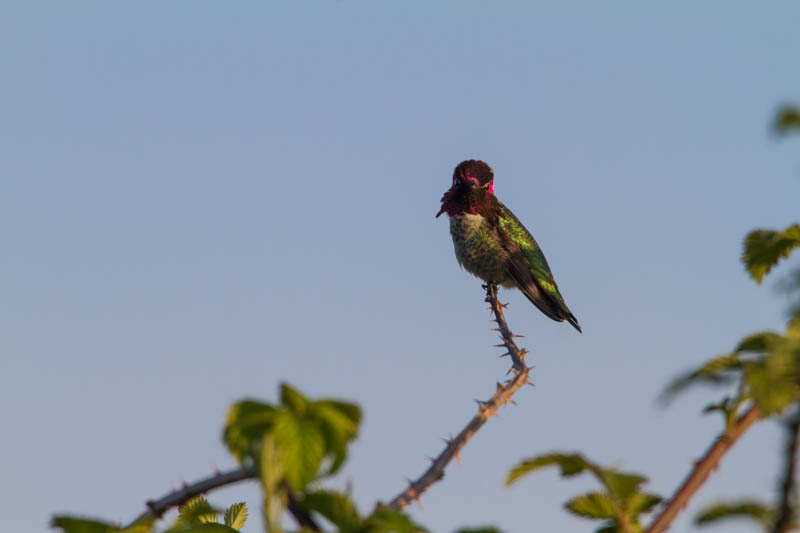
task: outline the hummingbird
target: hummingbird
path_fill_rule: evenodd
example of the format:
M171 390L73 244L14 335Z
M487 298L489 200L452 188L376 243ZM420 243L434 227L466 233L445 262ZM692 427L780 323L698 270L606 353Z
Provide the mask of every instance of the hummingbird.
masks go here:
M531 234L511 211L494 196L494 172L488 164L479 160L465 160L454 169L451 188L445 192L441 200L442 205L436 217L446 212L450 221L450 231L459 265L482 280L509 288L517 288L545 315L558 322L567 321L581 333L579 323L567 306L559 290L543 252Z

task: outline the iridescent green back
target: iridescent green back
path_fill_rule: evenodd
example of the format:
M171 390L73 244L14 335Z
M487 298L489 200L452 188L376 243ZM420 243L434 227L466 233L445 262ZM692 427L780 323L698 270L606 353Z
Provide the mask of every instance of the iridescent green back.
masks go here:
M563 298L559 292L557 285L544 255L532 235L507 207L498 201L499 206L498 221L500 230L506 234L512 241L520 247L526 258L532 274L538 286L548 294L566 310L567 308Z

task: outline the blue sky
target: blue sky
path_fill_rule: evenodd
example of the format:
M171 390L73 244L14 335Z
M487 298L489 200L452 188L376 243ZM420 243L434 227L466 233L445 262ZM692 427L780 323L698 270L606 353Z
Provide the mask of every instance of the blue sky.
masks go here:
M767 129L777 105L799 99L797 3L681 2L659 5L636 3L334 2L173 2L9 2L0 7L0 216L2 320L0 398L3 530L41 532L51 513L67 511L129 521L150 497L234 463L219 440L226 407L245 395L273 400L283 379L314 396L331 395L361 402L366 417L350 461L332 487L350 482L362 511L394 496L475 412L474 398L487 398L507 368L497 357L480 283L456 265L445 219L433 219L455 164L466 158L484 158L495 169L497 194L535 234L584 333L546 319L518 293L504 292L510 324L531 351L535 386L484 428L412 514L435 532L490 522L511 531L589 531L594 525L568 516L560 505L592 484L590 480L562 480L548 471L504 490L502 480L510 466L527 455L565 448L648 475L651 490L668 495L721 427L698 411L719 393L698 390L663 410L654 401L668 379L706 358L728 350L749 331L782 326L785 302L771 287L752 284L738 262L741 238L752 228L785 226L798 218L800 145L770 137ZM774 423L764 423L747 433L674 528L686 532L697 506L722 497L774 494L780 437ZM219 493L219 504L246 498L255 517L245 531L259 531L257 487L245 485Z

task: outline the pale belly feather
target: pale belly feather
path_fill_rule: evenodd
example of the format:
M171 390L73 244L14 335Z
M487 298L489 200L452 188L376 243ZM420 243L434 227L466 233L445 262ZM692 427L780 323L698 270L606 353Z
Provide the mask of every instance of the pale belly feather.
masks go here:
M514 280L507 275L507 254L497 241L492 229L481 215L466 214L464 215L450 217L450 230L454 245L456 258L461 266L472 274L486 281L495 281L504 286L514 286Z

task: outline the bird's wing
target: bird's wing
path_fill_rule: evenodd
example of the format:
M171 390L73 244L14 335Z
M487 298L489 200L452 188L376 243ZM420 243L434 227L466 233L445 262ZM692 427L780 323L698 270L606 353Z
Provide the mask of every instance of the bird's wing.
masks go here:
M515 279L520 289L533 304L549 317L558 321L567 320L580 331L577 321L567 306L560 292L544 255L533 237L524 226L506 206L499 202L498 224L501 240L509 254L509 274Z

